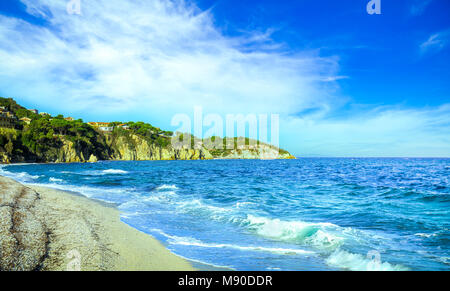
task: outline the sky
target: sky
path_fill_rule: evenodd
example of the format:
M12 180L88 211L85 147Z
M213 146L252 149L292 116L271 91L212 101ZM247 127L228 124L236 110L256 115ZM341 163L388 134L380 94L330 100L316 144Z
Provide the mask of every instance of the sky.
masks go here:
M450 157L450 7L449 0L381 0L381 14L368 15L366 7L368 0L313 1L237 0L97 0L80 0L80 15L67 10L68 3L74 0L6 0L0 2L0 96L12 97L25 106L54 114L60 113L88 121L141 120L168 130L178 129L170 122L175 114L183 113L192 116L195 106L201 106L204 114L218 114L224 118L228 114L280 114L280 146L297 156L375 157Z

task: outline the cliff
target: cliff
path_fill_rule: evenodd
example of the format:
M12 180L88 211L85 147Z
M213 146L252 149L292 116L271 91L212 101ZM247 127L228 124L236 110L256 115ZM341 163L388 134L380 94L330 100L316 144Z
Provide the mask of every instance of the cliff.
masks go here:
M107 143L113 152L109 159L114 160L188 160L211 159L214 158L206 148L199 149L188 149L190 148L175 149L169 144L164 147L155 143L151 143L147 140L135 134L131 134L127 135L121 135L117 137L109 136L107 139Z
M216 146L211 146L211 154L217 159L296 159L289 152L269 144L264 143L257 140L242 137L234 138L225 138L213 137L211 141L216 143Z
M47 114L40 115L19 105L12 99L0 98L0 105L5 112L23 120L19 121L10 128L0 127L0 163L35 162L52 162L61 163L84 162L96 162L100 160L184 160L217 159L290 159L295 158L287 152L271 145L246 138L231 138L231 146L226 144L223 138L223 147L205 146L209 140L204 140L185 134L186 141L191 141L190 145L186 145L176 148L172 146L172 132L163 130L143 122L129 122L125 124L118 122L107 123L109 129L105 130L97 123L84 123L81 119L65 118L61 115L54 117ZM184 141L183 133L175 136Z

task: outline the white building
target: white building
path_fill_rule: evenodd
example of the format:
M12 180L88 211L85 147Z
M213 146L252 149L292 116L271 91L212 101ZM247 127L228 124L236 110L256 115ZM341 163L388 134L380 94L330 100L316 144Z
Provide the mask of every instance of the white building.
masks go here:
M101 131L108 132L112 132L114 129L114 127L99 127L100 132Z

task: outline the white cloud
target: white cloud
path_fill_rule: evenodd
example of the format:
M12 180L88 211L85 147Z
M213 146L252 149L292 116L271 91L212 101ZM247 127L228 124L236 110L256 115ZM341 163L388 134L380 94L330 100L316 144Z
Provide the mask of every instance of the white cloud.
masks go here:
M193 105L202 105L205 113L281 113L281 145L299 155L357 156L378 155L450 155L448 130L450 111L448 106L428 110L378 109L361 114L352 113L345 118L331 120L327 116L349 100L339 95L338 80L348 78L339 74L339 59L335 57L322 57L319 50L291 52L287 44L276 42L272 39L273 30L244 32L238 37L227 37L214 24L213 15L208 11L201 11L195 6L183 1L145 0L81 0L81 15L69 15L66 10L67 1L55 0L21 0L26 6L29 13L46 20L46 25L35 25L13 17L0 16L0 91L37 107L53 107L56 112L67 112L75 115L87 112L109 118L119 116L134 120L137 114L141 120L143 111L150 116L148 121L165 120L168 124L174 113L192 113ZM422 44L423 52L445 46L445 35L438 34Z
M300 155L313 156L321 155L334 156L372 156L411 157L417 156L426 157L448 157L450 153L450 103L436 108L408 109L384 107L354 114L342 119L313 119L309 118L293 119L288 122L282 127L286 132L283 136L288 137L287 133L291 132L290 136L284 142L297 146L291 149Z
M440 51L448 45L450 35L450 31L444 31L442 32L436 33L431 35L427 40L420 45L420 49L421 53L425 53L434 52Z
M0 85L10 95L26 98L39 98L42 103L59 103L79 111L101 106L102 110L108 112L148 108L149 112L157 113L161 110L175 111L192 111L193 105L200 104L207 110L218 112L272 112L287 114L333 102L338 61L331 57L323 58L315 51L293 53L283 49L284 45L271 40L272 31L244 33L241 37L232 38L224 36L214 25L210 11L201 11L195 6L183 1L144 0L132 1L115 0L81 1L81 15L71 15L66 12L67 1L55 0L22 0L30 14L47 19L47 26L33 25L22 20L0 15L0 67L2 74Z

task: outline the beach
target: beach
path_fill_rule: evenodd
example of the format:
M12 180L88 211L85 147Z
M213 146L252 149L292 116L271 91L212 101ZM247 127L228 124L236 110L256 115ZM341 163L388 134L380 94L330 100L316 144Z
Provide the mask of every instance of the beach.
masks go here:
M66 192L40 186L25 186L9 178L0 177L0 270L30 270L47 271L80 270L84 271L111 270L149 270L153 271L162 270L174 271L178 270L189 271L194 269L189 262L175 255L168 250L158 241L151 236L137 230L120 221L120 213L114 204L109 204Z

